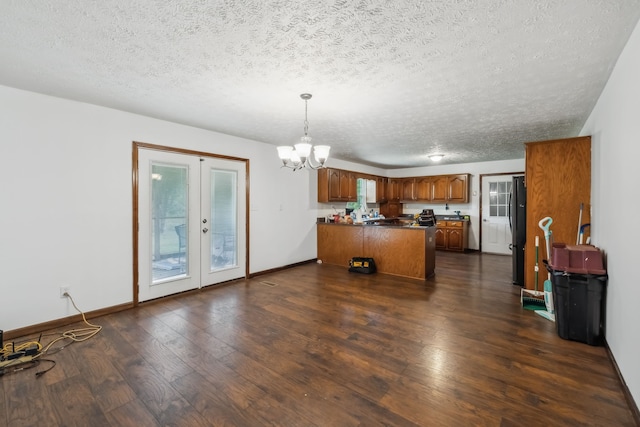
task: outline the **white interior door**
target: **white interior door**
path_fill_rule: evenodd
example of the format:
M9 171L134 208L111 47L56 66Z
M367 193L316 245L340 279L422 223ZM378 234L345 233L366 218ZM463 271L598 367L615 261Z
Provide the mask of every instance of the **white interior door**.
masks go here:
M246 268L246 164L241 161L226 160L140 148L138 159L138 301L144 301L245 276Z
M482 252L511 255L510 245L512 242L512 236L509 224L509 194L511 190L512 180L512 175L501 175L495 176L484 177L482 181Z

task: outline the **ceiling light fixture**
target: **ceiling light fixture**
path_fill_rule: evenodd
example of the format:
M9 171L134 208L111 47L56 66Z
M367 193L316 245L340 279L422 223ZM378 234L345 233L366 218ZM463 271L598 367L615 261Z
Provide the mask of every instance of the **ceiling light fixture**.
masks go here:
M437 162L439 162L445 156L441 154L436 154L434 155L430 155L429 157L432 161Z
M314 147L311 143L312 138L308 134L307 103L312 96L311 94L304 93L299 96L305 101L304 137L302 136L300 142L294 146L277 146L279 158L283 161L283 167L291 168L295 171L303 168L318 169L323 168L325 163L329 156L330 146L326 145L319 145ZM313 164L311 157L312 147L315 160L318 164Z

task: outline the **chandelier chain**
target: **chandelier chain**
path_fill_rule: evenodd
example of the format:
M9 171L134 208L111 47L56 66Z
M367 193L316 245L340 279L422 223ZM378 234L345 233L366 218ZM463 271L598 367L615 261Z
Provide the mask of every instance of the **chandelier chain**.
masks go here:
M304 131L304 135L307 136L308 136L308 121L307 117L308 105L308 101L309 100L305 99L305 112Z

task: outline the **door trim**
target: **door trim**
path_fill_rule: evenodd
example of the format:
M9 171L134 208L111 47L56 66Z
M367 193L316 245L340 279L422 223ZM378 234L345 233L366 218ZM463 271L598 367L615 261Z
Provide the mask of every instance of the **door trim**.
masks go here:
M482 254L482 228L483 214L482 197L483 179L486 177L502 176L511 175L525 175L524 171L519 172L504 172L498 173L480 174L479 187L479 234L478 251Z
M245 278L249 278L249 240L249 222L250 211L249 207L250 195L250 163L249 159L242 158L174 147L158 145L134 141L132 143L132 218L132 231L133 255L132 259L133 281L133 307L139 306L138 290L139 292L139 264L138 253L139 247L138 234L139 212L138 200L139 192L139 176L138 171L139 149L146 149L197 156L237 161L245 163L245 200L247 208L245 215Z

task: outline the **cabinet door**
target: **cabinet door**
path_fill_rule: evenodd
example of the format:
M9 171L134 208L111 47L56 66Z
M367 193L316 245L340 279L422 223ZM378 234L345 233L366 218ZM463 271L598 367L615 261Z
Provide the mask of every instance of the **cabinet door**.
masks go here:
M446 202L448 194L448 176L435 176L432 181L432 202Z
M340 170L339 173L339 191L338 200L348 201L351 193L351 178L352 174L355 178L355 175L348 171Z
M352 172L347 173L348 190L346 194L341 194L343 200L350 201L357 201L357 177L356 173Z
M388 180L387 193L387 199L390 201L398 201L400 198L400 191L401 179L397 178L391 178Z
M444 228L437 228L435 232L435 243L436 249L446 249L447 244L446 241L446 229Z
M379 203L383 203L387 201L387 178L383 177L377 177L376 196L376 201Z
M447 228L447 249L452 250L456 250L460 251L464 250L463 237L463 228Z
M340 171L336 169L329 169L328 172L329 197L329 201L340 201Z
M468 203L468 175L464 174L460 175L453 175L448 177L448 201L456 203Z
M402 181L402 195L401 199L404 200L408 201L412 201L416 199L414 192L415 180L414 178L404 178Z
M421 201L432 201L432 177L422 177L416 179L414 189L415 199Z
M380 206L380 213L386 217L387 218L394 218L400 215L400 210L401 204L397 202L388 202L381 205Z

